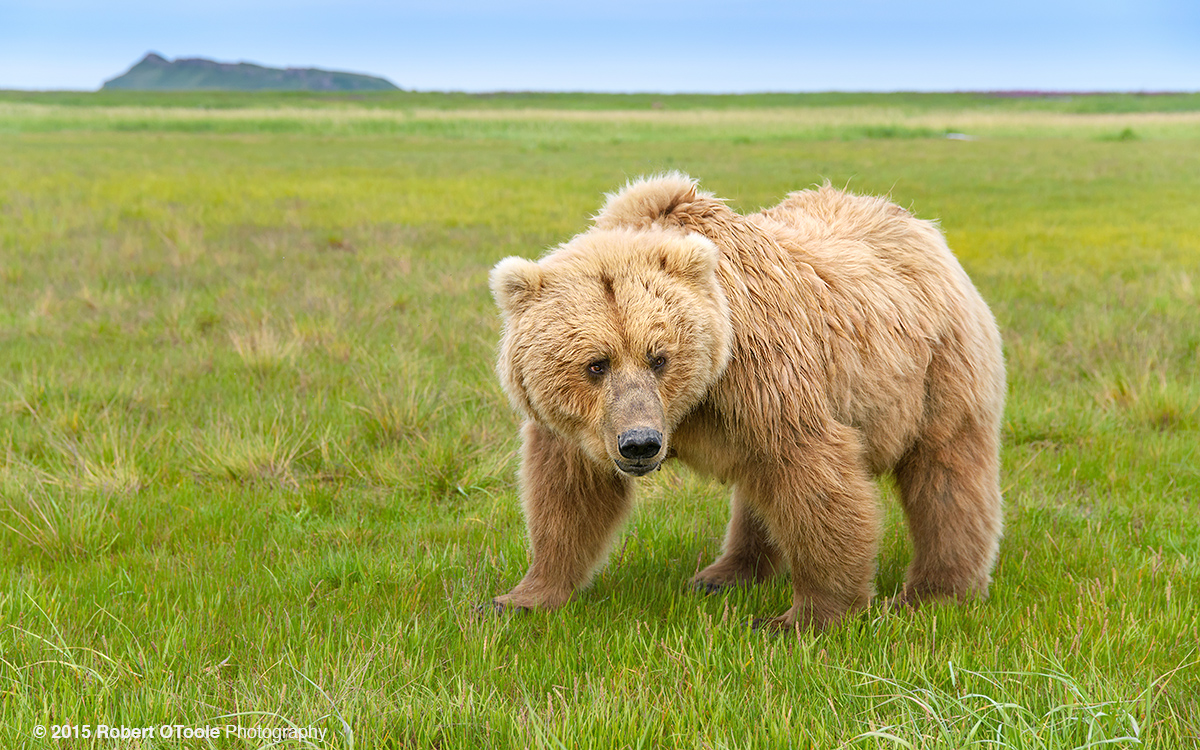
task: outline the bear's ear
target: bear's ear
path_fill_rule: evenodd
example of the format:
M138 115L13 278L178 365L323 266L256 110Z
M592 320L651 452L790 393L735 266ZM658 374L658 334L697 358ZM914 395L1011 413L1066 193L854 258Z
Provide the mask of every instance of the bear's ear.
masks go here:
M498 306L506 316L516 315L533 299L541 288L543 279L542 269L535 263L519 257L511 256L500 261L492 270L489 277L491 290Z
M616 193L607 194L605 205L594 219L597 227L603 229L622 227L646 228L668 217L679 208L691 206L700 198L711 198L710 194L698 191L696 180L680 172L674 171L651 177L645 177L631 181L622 189Z
M660 249L663 268L672 275L696 285L704 285L711 281L716 271L720 256L720 250L711 240L697 233L690 233L685 237L679 238Z

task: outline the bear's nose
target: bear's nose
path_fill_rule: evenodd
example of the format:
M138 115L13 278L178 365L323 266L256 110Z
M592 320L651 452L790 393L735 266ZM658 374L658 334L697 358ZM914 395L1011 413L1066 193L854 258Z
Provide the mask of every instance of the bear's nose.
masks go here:
M641 427L628 430L620 435L618 439L618 448L622 457L633 460L652 458L660 451L662 444L662 435L659 431L652 428Z

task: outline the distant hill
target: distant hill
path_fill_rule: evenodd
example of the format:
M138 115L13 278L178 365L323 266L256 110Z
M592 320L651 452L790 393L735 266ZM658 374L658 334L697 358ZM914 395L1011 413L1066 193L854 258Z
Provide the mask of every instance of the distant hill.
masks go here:
M272 68L244 62L234 63L223 63L201 58L180 58L170 61L152 51L125 73L104 83L101 89L150 90L247 90L255 91L278 90L303 91L373 91L398 90L397 86L383 78L367 75L310 68Z

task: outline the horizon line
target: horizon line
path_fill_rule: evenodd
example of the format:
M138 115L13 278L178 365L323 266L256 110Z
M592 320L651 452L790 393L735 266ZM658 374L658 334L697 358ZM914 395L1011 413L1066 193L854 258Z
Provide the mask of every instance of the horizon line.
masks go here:
M671 91L651 90L550 89L529 88L481 89L430 89L406 88L393 83L398 89L389 91L329 91L294 89L260 89L254 90L213 88L157 89L53 88L23 88L0 85L0 93L14 92L27 93L72 93L85 94L115 91L138 93L288 93L373 95L382 96L401 94L463 94L475 96L525 95L532 94L571 94L609 96L726 96L848 94L946 94L1006 96L1015 98L1026 97L1085 96L1109 95L1159 96L1200 94L1200 89L1138 89L1116 88L1073 89L1033 88L989 89L955 88L821 89L722 91L684 90Z

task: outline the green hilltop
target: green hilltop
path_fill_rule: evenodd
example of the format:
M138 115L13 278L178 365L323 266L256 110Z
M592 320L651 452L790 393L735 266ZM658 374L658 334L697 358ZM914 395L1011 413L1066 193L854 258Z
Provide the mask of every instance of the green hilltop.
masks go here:
M101 89L152 90L337 91L378 91L399 90L393 83L381 77L312 68L272 68L245 62L223 63L201 58L180 58L170 61L152 51L125 73L104 83Z

